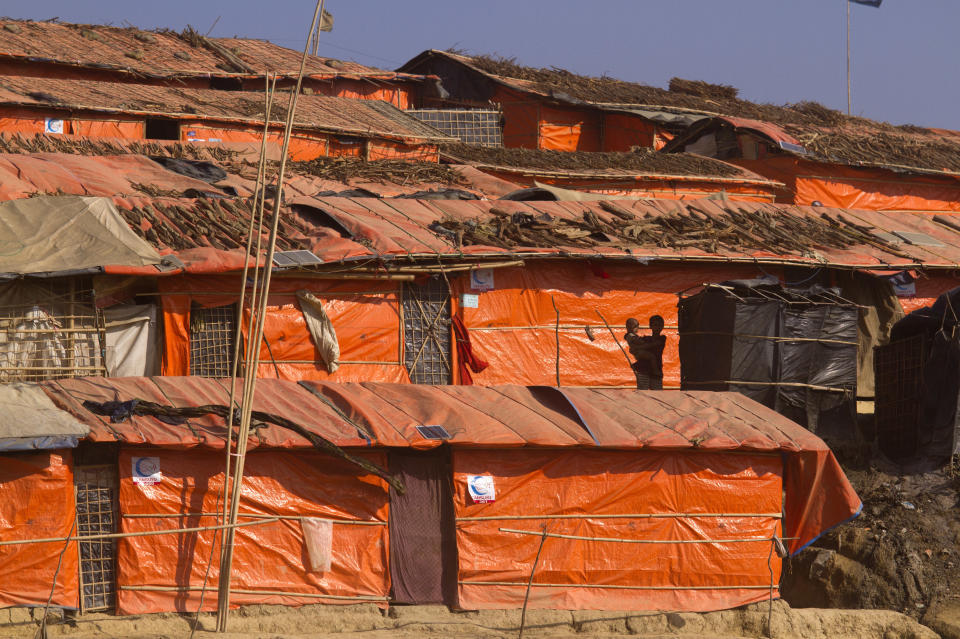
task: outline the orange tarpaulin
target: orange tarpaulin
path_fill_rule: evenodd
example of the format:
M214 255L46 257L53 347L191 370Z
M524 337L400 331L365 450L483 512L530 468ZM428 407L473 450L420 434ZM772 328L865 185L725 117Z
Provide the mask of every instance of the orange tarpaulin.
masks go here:
M677 292L706 283L760 276L755 266L721 266L689 265L683 268L669 265L655 266L589 263L581 261L530 262L524 268L507 268L494 271L492 291L472 290L470 276L451 279L452 292L457 299L463 294L478 294L477 308L460 308L463 320L469 330L475 353L491 365L473 377L476 384L556 385L557 332L560 339L560 385L585 386L635 385L633 373L597 312L603 313L622 346L626 320L634 316L645 327L650 316L658 314L665 319L667 344L663 357L664 385L679 386L680 378L677 325ZM551 301L556 301L560 330L556 330L558 320ZM586 331L587 324L594 339Z
M0 539L5 540L67 537L74 533L75 504L71 453L68 449L49 453L5 454L0 461ZM72 608L78 607L78 551L76 543L57 542L40 544L0 546L0 607L19 605L43 606L50 596L55 572L57 576L51 605Z
M780 573L779 559L768 568L772 534L781 534L779 517L782 507L783 473L780 456L685 452L548 451L454 451L453 460L461 609L514 608L521 606L545 525L548 534L664 542L759 539L751 542L701 543L626 543L553 537L545 540L530 594L530 608L707 611L733 607L768 598L772 584L776 596ZM494 501L481 504L468 493L468 478L479 475L491 476ZM635 515L662 515L644 519Z
M777 202L811 205L815 200L827 207L889 211L960 211L960 179L948 176L930 176L908 175L877 168L859 168L808 161L789 156L778 156L760 160L732 159L728 161L771 179L783 182L787 187L779 195Z
M386 483L340 460L312 452L257 452L247 456L240 508L241 513L288 517L276 522L236 529L232 584L234 590L276 591L290 594L231 594L231 605L255 604L358 603L353 597L370 597L385 601L389 593L387 514L388 498ZM223 481L223 454L195 451L189 452L139 448L122 450L119 458L121 531L128 532L209 526L219 523L215 516L140 518L129 515L217 513ZM169 611L196 612L213 543L216 543L203 610L215 610L218 567L220 535L209 532L125 538L118 542L117 557L118 611L121 615ZM332 560L330 572L311 572L299 516L333 519ZM148 457L161 474L157 483L136 483L132 474L136 462ZM386 464L383 453L358 453L380 465ZM172 592L130 589L150 586L185 588ZM297 597L295 593L332 595L346 598ZM343 520L369 522L365 525L335 523ZM239 522L253 520L240 515Z
M938 296L960 286L960 279L949 275L930 275L918 278L915 283L916 289L916 295L912 297L904 297L898 298L904 313L908 314L920 308L932 305Z
M261 356L260 376L287 379L329 379L335 381L410 381L401 360L399 298L399 284L388 281L339 281L298 278L276 277L272 282ZM207 308L237 303L239 296L239 277L226 276L183 276L158 279L164 315L164 347L162 369L164 375L188 375L190 370L189 351L191 302ZM295 297L296 290L309 290L323 301L325 311L333 323L341 350L341 367L334 373L328 373L324 364L320 362Z

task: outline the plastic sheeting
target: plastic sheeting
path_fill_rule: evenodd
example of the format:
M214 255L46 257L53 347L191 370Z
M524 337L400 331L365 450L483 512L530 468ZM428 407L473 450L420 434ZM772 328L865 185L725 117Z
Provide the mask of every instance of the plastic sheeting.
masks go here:
M768 598L771 583L776 597L780 571L779 559L768 569L771 534L779 534L783 472L779 456L696 453L588 451L457 451L453 457L461 609L521 607L543 527L551 534L622 539L670 541L761 538L758 542L714 544L637 544L555 538L545 540L528 602L530 608L706 611L733 607ZM469 476L490 475L496 498L489 503L475 503L468 493ZM645 518L629 517L638 514L692 514L678 517ZM531 531L529 535L506 532L501 528ZM491 520L469 521L467 517L499 517ZM696 517L698 513L725 514L721 517ZM737 513L765 514L760 517L745 517ZM623 518L599 518L603 515L628 515ZM574 515L569 519L549 518L558 515Z
M25 383L0 383L0 410L3 414L3 418L0 422L0 451L67 448L76 447L78 440L89 434L90 429L68 413L56 407L39 386Z
M706 282L758 275L754 266L727 266L687 265L682 268L666 265L629 265L567 261L529 262L524 268L505 268L494 271L494 289L483 291L471 289L470 277L451 278L451 290L458 299L464 294L478 294L478 308L459 308L462 319L469 330L474 352L491 366L473 377L476 384L556 385L556 336L557 317L550 298L555 301L560 314L560 383L565 386L635 386L634 374L597 311L603 314L622 346L627 318L634 317L645 327L650 316L658 314L665 319L667 343L663 356L664 384L679 387L680 377L677 325L677 292ZM586 332L585 326L590 326L593 341Z
M388 503L387 484L377 477L357 474L355 467L325 455L308 452L254 452L247 457L240 507L240 522L251 521L242 514L283 516L281 521L236 529L232 589L282 592L290 594L231 594L231 606L254 604L359 603L349 597L366 596L386 600L390 590L387 529ZM217 517L132 518L131 514L165 514L216 513L223 480L224 455L197 451L189 452L137 448L122 450L119 459L121 532L130 532L216 525ZM214 530L180 535L124 538L117 543L118 614L176 611L196 613L212 544L216 543L207 587L215 591L218 573L219 535L214 543ZM312 572L300 522L300 516L333 519L330 571ZM153 456L163 477L156 484L134 483L132 470L135 459ZM176 593L127 589L145 586L193 588ZM216 598L208 591L203 610L216 610ZM378 453L362 453L370 460L384 466L385 455ZM296 593L312 595L333 595L348 598L296 597ZM364 525L337 523L344 520L368 522Z
M74 525L75 505L71 453L67 451L0 455L0 539L7 540L70 536ZM19 605L43 606L50 596L61 553L63 554L51 602L55 606L77 608L79 595L77 543L45 543L41 544L0 546L0 607Z
M337 281L290 277L275 277L272 282L264 335L265 343L261 345L260 376L292 380L309 379L329 379L339 381L365 380L399 382L409 381L401 356L398 283L389 281ZM189 316L191 303L212 307L235 303L239 300L239 277L227 275L165 278L159 280L164 319L164 346L162 371L164 375L189 375ZM318 361L316 347L299 306L296 294L298 290L306 290L322 301L326 312L335 330L340 347L339 368L332 374ZM248 312L244 311L243 331L248 340Z
M159 373L158 335L156 319L157 307L151 303L146 305L118 305L103 309L106 341L105 360L108 375L112 377L134 377L155 375Z
M308 291L297 291L297 299L304 316L304 320L315 345L318 355L326 366L328 372L335 373L339 365L340 350L335 330L330 319L324 310L321 301Z
M4 229L3 245L8 247L0 252L0 273L46 273L83 270L110 265L144 266L158 264L161 258L154 249L132 231L109 200L102 198L67 196L44 196L0 204L0 221Z
M790 156L765 158L761 160L729 159L733 163L785 184L786 188L777 201L811 206L815 200L828 207L889 211L945 212L960 211L960 180L951 176L913 175L876 168L862 168L809 161Z

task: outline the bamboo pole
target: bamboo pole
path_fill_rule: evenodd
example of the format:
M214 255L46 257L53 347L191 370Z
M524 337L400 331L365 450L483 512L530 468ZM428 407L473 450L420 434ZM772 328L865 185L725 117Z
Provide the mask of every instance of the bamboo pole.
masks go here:
M359 601L389 601L388 597L365 595L346 596L342 595L330 595L318 593L303 593L284 591L249 589L231 589L232 594L271 595L338 600ZM200 586L153 586L121 585L120 590L155 592L190 592L202 590Z
M526 613L530 594L536 569L539 562L543 547L547 538L547 526L544 524L540 542L531 570L524 599L518 636L518 639L522 639L525 626Z
M270 518L245 523L200 527L174 529L158 531L145 531L129 533L107 533L96 535L91 535L63 537L0 541L0 546L29 544L36 543L49 543L75 541L81 542L108 539L119 539L123 538L153 536L168 534L182 534L215 530L261 525L276 522L280 518Z
M756 589L765 590L769 589L769 584L755 585L694 586L639 586L604 584L543 583L534 583L533 586L540 587L574 589L585 588L604 589L639 590L668 591L685 590L729 590ZM458 585L495 586L508 586L527 587L525 582L479 581L458 581Z
M642 544L710 544L733 543L745 543L768 542L772 540L768 537L749 538L717 539L665 540L628 539L605 537L593 537L552 533L545 533L549 536L564 539L589 541ZM539 536L544 533L535 531L505 528L499 528L500 532ZM786 537L782 539L795 539Z
M259 347L263 338L266 305L270 288L277 239L285 173L296 107L302 84L309 46L309 34L313 32L322 13L325 0L318 0L302 56L296 84L289 101L272 215L271 227L264 269L262 288L256 320L256 327L251 336L250 343L254 345L247 367L241 409L241 422L238 435L238 442L244 444L238 447L230 507L229 523L236 524L246 452L246 443L250 429L253 397L256 385L256 370L259 365ZM217 628L220 633L226 632L229 607L234 538L232 529L228 529L225 537L219 577L218 609Z
M599 514L595 515L587 514L553 515L513 515L491 516L463 517L456 518L455 522L468 521L520 520L609 519L649 519L672 518L695 518L756 517L782 519L782 513L656 513L654 514Z
M160 514L123 514L122 517L129 519L155 519L176 518L199 517L219 517L223 515L219 512L200 513ZM238 513L238 518L271 519L278 520L301 520L311 516L295 515L276 515L278 516L248 513ZM325 518L321 518L336 524L348 525L387 526L389 522L381 521L344 520Z

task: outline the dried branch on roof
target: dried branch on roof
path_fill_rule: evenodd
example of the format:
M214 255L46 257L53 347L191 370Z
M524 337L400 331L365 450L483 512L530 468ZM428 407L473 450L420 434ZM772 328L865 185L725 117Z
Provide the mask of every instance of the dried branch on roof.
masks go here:
M434 183L457 184L462 182L463 178L456 170L448 166L424 162L412 162L401 160L383 160L365 161L359 158L341 157L325 157L306 162L293 162L292 168L295 172L338 181L353 179L370 181L389 182L400 184Z
M523 168L535 168L549 170L602 170L606 169L635 171L641 173L672 175L697 175L723 177L742 175L742 170L728 163L690 154L664 154L645 149L634 152L573 152L511 148L497 148L463 144L444 144L440 147L443 154L474 163Z
M211 247L221 250L231 250L244 249L252 209L250 201L245 199L212 199L201 198L194 200L158 199L146 205L127 208L122 206L118 209L134 232L155 246L179 251L201 247ZM312 230L294 215L283 216L277 241L278 250L311 249L307 236Z
M0 151L8 153L65 153L77 155L92 155L96 156L133 154L151 156L165 156L178 158L227 162L236 160L240 154L235 151L212 145L202 146L176 143L160 144L147 141L125 141L121 142L90 138L37 135L11 134L0 134Z
M942 138L934 140L929 135L917 136L876 131L813 130L787 126L790 133L799 140L806 149L821 157L852 164L867 163L882 165L897 165L960 172L960 145Z
M817 247L843 249L851 246L869 244L897 256L908 257L869 230L840 217L835 218L825 213L817 217L762 210L749 211L731 207L721 215L709 214L688 203L684 213L639 216L616 204L604 201L599 205L617 219L610 221L602 219L590 210L584 210L581 219L555 218L547 214L538 216L522 213L511 214L495 208L491 209L492 217L465 221L449 219L434 223L430 229L447 237L455 237L460 245L481 245L512 249L523 247L533 248L631 246L680 250L695 249L710 253L764 251L785 255L814 256Z
M579 100L601 103L639 104L694 110L759 120L780 124L819 125L833 125L844 123L867 125L872 128L895 131L897 126L846 115L813 102L805 102L783 106L755 103L738 98L736 88L675 78L670 82L670 90L608 77L595 77L580 75L558 68L536 68L519 65L515 59L476 54L465 61L481 70L495 75L529 81L539 90L547 94L561 92Z

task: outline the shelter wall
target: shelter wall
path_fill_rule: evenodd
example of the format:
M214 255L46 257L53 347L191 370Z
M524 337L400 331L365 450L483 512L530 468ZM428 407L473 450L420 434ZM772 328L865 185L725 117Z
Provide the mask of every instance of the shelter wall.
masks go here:
M768 598L771 585L776 593L781 567L779 559L768 568L771 535L780 534L783 476L780 456L719 453L587 451L453 451L454 492L459 562L459 606L466 609L521 607L544 527L550 534L664 542L668 543L624 543L562 538L545 539L528 605L534 608L569 609L680 610L703 611L734 607ZM467 490L470 475L492 476L496 498L490 503L474 503ZM755 539L759 541L716 544L673 543L706 539ZM637 514L667 514L660 518L630 517ZM507 533L504 528L529 531L534 534ZM703 517L696 514L724 514L719 517ZM741 513L764 514L752 518Z
M639 177L635 179L612 177L606 180L599 178L571 178L535 175L535 173L522 173L484 168L483 172L525 187L534 187L536 182L557 187L592 193L648 199L668 199L673 200L698 199L722 192L732 201L747 201L772 202L775 198L775 190L771 187L762 187L757 185L704 181L695 178L685 179L643 179Z
M950 177L907 175L881 169L859 168L803 160L789 156L777 156L760 160L728 159L733 163L771 179L783 182L786 186L776 201L789 204L810 205L816 200L827 207L890 211L943 212L960 211L960 180Z
M274 591L281 594L233 593L231 605L255 604L354 603L370 599L385 603L390 591L388 560L389 554L387 529L388 503L387 484L379 478L359 473L353 466L317 452L258 452L248 454L240 505L240 513L284 517L281 521L236 529L232 590ZM223 487L224 454L220 453L137 448L120 451L120 503L122 532L131 532L217 525L217 516L135 517L131 515L176 515L217 512ZM197 610L209 558L213 556L207 587L216 590L220 536L210 531L171 536L127 537L118 542L118 613L123 614ZM331 571L320 573L310 571L300 516L355 522L333 524ZM155 457L163 479L155 484L134 483L132 470L137 458ZM385 454L374 452L358 453L376 464L385 465ZM203 610L216 610L216 598L208 591ZM331 595L345 599L329 599L317 595ZM255 519L241 516L240 523Z
M531 261L525 267L494 270L494 289L485 291L471 289L470 276L453 279L450 284L457 300L465 293L479 295L478 308L459 308L462 318L469 331L475 354L491 364L487 369L474 375L475 383L482 384L556 385L557 340L559 341L560 381L562 385L587 386L634 386L636 381L622 353L598 313L602 313L623 346L624 324L629 317L636 317L645 328L650 315L659 314L665 319L667 343L663 357L664 385L678 387L680 380L677 325L677 292L705 283L761 276L755 267L744 265L658 265L604 264L581 261ZM586 330L588 325L594 338L592 342ZM559 320L553 306L554 301L559 312Z
M399 303L400 283L387 281L339 281L278 277L272 281L264 335L266 343L261 346L259 376L293 380L312 379L342 381L373 381L408 382L409 378L403 364ZM158 279L164 318L164 345L162 369L164 375L188 375L190 370L190 311L192 302L206 308L234 304L239 301L240 277L232 275L218 276L181 276ZM340 346L340 368L334 373L328 373L323 363L317 361L316 351L295 296L297 290L308 290L324 301L324 308L335 328ZM243 332L247 335L248 323L245 318Z
M0 455L0 540L68 537L74 532L75 506L71 450L58 450L45 452ZM0 607L19 605L40 606L46 604L57 575L51 601L53 606L77 608L79 595L77 543L61 543L0 546Z
M46 134L46 119L63 120L63 133L89 137L106 137L126 139L144 139L144 118L119 115L100 116L71 114L51 109L34 109L0 106L0 131L10 134Z

